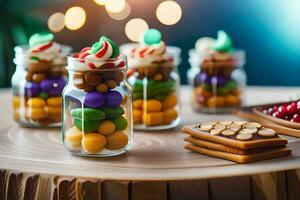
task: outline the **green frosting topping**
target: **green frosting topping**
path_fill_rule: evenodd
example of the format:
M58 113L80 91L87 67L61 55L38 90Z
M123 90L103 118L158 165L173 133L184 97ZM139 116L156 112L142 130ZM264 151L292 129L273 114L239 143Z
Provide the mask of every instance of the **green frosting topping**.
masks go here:
M141 36L141 43L142 43L149 46L159 44L161 41L161 32L156 29L148 29L148 30L144 32Z
M118 56L119 54L119 48L117 44L110 39L104 36L101 36L100 40L99 41L94 43L92 46L91 52L92 54L96 54L103 46L103 44L105 41L109 43L112 47L113 51L111 58L114 58Z
M35 47L37 45L48 42L52 41L54 39L54 35L52 33L46 32L42 32L40 33L36 33L31 36L29 40L29 44L30 48Z
M221 30L219 31L218 32L218 37L216 41L211 45L211 49L215 51L218 51L227 52L231 50L232 50L232 41L228 34L225 31Z

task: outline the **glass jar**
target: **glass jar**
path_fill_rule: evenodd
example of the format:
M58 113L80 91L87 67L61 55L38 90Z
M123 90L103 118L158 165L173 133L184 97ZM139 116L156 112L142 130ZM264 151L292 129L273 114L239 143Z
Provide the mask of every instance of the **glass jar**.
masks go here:
M63 93L63 118L62 137L65 147L75 155L102 157L118 155L124 153L130 148L132 141L132 93L131 88L127 81L126 72L128 68L125 55L120 57L103 61L103 64L108 66L107 68L93 69L86 71L76 71L70 66L77 65L79 69L81 65L86 65L71 57L68 58L68 65L69 81ZM124 63L124 67L110 67L118 63Z
M65 63L57 64L53 64L52 61L42 61L31 63L28 55L29 47L25 45L15 47L15 57L14 62L16 65L16 70L12 78L13 102L13 108L14 112L13 116L15 121L21 125L27 127L56 127L61 126L61 114L62 102L61 95L66 82L66 76ZM67 54L72 49L66 46L62 46L62 50Z
M194 50L190 50L189 54L190 56L189 61L191 65L188 75L189 82L193 83L193 94L192 103L194 110L206 113L229 113L233 112L243 104L243 92L246 85L246 74L243 68L245 61L245 52L242 50L235 50L230 53L214 52L213 57L202 57Z
M139 66L135 65L130 66L130 70L127 74L129 83L130 83L133 89L133 113L134 129L139 130L162 130L176 127L180 121L179 90L180 84L180 80L177 68L180 62L180 48L168 46L165 53L164 58L159 61L155 61L148 65ZM130 49L134 48L131 43L121 47L121 51L125 49Z

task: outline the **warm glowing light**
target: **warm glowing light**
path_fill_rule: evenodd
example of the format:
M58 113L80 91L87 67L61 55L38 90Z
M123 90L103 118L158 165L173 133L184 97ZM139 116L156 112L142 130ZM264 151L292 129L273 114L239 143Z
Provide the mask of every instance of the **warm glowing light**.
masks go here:
M125 27L125 33L128 38L133 41L138 42L140 38L140 35L145 31L149 29L148 25L146 21L140 18L135 18L128 21Z
M63 13L58 12L53 14L48 18L48 22L47 22L49 30L53 32L60 32L65 27L65 23L64 18L65 17Z
M65 14L65 24L68 29L72 30L76 30L82 27L84 24L86 20L86 15L85 11L82 7L76 6L68 9Z
M156 11L156 15L158 19L162 24L169 25L173 25L175 24L181 19L182 15L182 10L180 6L177 2L168 0L169 1L165 1L159 4Z
M94 0L95 3L101 6L105 6L108 1L109 0Z
M107 12L117 13L122 11L125 8L126 4L125 0L107 0L105 4L105 9L106 7Z
M117 20L121 20L125 19L130 15L131 9L130 5L127 2L123 10L119 12L115 13L113 12L107 12L109 16L113 19Z

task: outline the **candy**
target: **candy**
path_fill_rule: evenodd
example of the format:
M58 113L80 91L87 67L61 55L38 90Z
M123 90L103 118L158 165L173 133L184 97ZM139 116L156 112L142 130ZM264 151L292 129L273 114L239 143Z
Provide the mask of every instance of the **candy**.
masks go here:
M121 107L110 108L108 107L102 107L100 110L104 112L106 114L106 118L110 118L109 119L118 117L124 114L124 109Z
M52 79L48 78L44 80L41 83L40 82L42 91L47 93L51 96L60 96L62 93L64 87L66 83L66 82L65 78L61 77L57 79Z
M142 111L141 110L133 109L133 118L134 124L136 124L140 122L141 122L142 118Z
M49 106L48 105L47 110L50 115L61 115L62 108L60 107L62 106Z
M98 133L105 135L108 135L112 133L116 130L116 126L115 125L112 121L108 120L103 120L100 125L98 129Z
M120 117L112 119L112 121L115 125L117 131L123 130L127 128L128 124L127 120L124 116L120 116Z
M25 79L28 81L32 82L33 81L32 76L33 78L33 74L30 72L29 71L26 75Z
M212 76L211 79L211 84L214 86L221 86L225 85L228 80L227 80L222 76Z
M62 104L62 98L60 97L52 97L47 99L47 104L51 106L61 106Z
M101 83L101 76L98 74L94 72L87 72L85 75L85 79L87 83L93 86L96 86Z
M164 113L162 112L154 112L150 113L143 113L142 118L142 120L145 125L152 126L160 125L164 123Z
M42 108L46 106L46 102L42 99L38 98L29 98L27 101L27 105L28 107L37 108Z
M33 120L37 120L39 119L46 118L48 117L47 113L44 108L27 108L25 113L26 117L27 117Z
M47 93L43 92L42 92L38 94L38 97L42 99L46 100L49 96Z
M157 112L161 110L162 108L162 103L160 101L156 100L147 100L149 101L144 101L143 106L143 110L146 112Z
M134 100L133 103L133 108L136 109L142 109L143 101L142 99L137 99L139 100Z
M163 101L162 105L163 109L168 109L173 107L177 105L177 97L175 95L171 95L169 96Z
M158 74L160 73L156 74L155 74L153 78L154 80L158 81L162 80L163 77L162 74Z
M120 92L116 91L110 91L106 93L105 96L106 105L110 107L116 107L120 105L121 105L122 101L122 96Z
M45 79L46 78L46 74L44 73L36 73L32 75L32 78L33 82L39 83Z
M53 40L54 39L54 35L48 32L44 32L40 33L36 33L30 37L29 41L29 45L31 48L37 45L45 43Z
M149 29L143 33L142 36L142 42L147 45L151 45L158 44L161 42L161 35L160 31L159 31L155 29Z
M207 107L211 108L222 107L225 105L225 98L221 96L214 96L210 97L207 101Z
M33 97L38 95L40 91L40 85L36 83L32 82L26 82L25 87L25 95L28 97Z
M106 149L113 150L117 150L125 147L128 143L128 137L125 133L121 131L118 131L114 133L107 136L106 138L107 140L107 144L105 146Z
M117 82L118 83L119 83L124 80L124 77L123 72L119 71L117 71L116 73L115 71L114 78Z
M92 133L88 133L90 134L85 134L82 139L82 147L86 152L93 153L97 153L101 151L103 149L107 142L105 136L101 135L102 134Z
M108 86L104 83L100 83L102 84L99 84L96 88L97 91L101 93L105 93L108 89Z
M107 86L111 89L113 89L117 86L117 82L114 80L109 80L105 82Z
M67 143L73 148L75 148L75 149L80 147L81 146L82 134L82 133L78 128L74 126L74 127L71 128L67 130L66 134L65 132L65 136L64 138Z
M86 133L89 132L97 131L100 124L100 120L83 120L79 118L75 118L74 121L75 126L81 130Z
M233 95L229 95L225 97L225 104L228 106L235 106L239 105L240 101L239 97Z
M237 88L237 83L234 81L232 80L228 82L222 87L219 87L217 92L219 92L217 93L223 96L227 95L231 92Z
M105 118L105 113L97 109L87 108L76 108L71 110L71 114L74 118L78 118L86 120L96 120L94 119L100 120Z
M203 83L211 83L211 79L208 75L207 73L199 73L195 76L194 80L194 84L197 85L199 85Z
M105 96L102 94L98 92L90 92L86 94L84 100L84 104L88 107L93 108L97 108L102 107L105 103Z
M84 80L84 74L79 72L77 73L78 72L73 72L73 80L72 78L73 82L73 85L78 88L81 89L83 89L85 85Z
M21 102L21 101L20 97L16 96L13 96L13 108L16 108L14 109L19 108L20 108Z
M218 36L217 40L212 43L211 48L216 51L223 51L225 52L231 50L232 46L232 42L231 38L227 35L227 33L221 30L219 31L218 32Z
M114 58L118 56L119 54L119 48L117 44L110 39L104 36L103 35L100 39L100 43L102 43L106 41L107 42L112 46L112 50L113 50L111 58Z
M164 121L167 125L168 124L175 120L178 116L178 115L177 111L173 108L169 109L164 111Z

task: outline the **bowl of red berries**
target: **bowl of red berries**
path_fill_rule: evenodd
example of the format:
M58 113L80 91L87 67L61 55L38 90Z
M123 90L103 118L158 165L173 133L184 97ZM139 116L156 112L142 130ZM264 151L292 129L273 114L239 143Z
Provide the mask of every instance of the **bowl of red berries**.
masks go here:
M300 100L295 101L271 104L255 107L253 108L253 112L265 118L278 124L286 126L292 128L300 129Z

